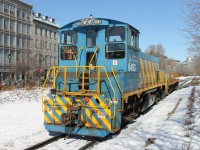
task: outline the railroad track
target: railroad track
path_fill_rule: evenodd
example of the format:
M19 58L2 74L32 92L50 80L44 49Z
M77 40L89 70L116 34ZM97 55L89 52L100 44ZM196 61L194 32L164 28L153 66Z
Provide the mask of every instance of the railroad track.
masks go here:
M90 147L99 142L98 140L94 140L88 143L84 146L79 149L80 150L85 150Z
M63 133L65 134L61 134L57 136L55 136L51 138L41 142L32 146L25 149L26 150L33 150L38 149L45 146L58 140L62 138L66 137L67 134Z
M26 150L35 150L43 147L58 140L66 137L68 135L64 133L65 134L61 134L57 136L51 138L36 144L32 146L25 149ZM80 150L85 150L90 147L91 147L96 144L100 142L101 142L109 136L106 136L106 137L99 139L95 139L91 141L82 147L78 149Z

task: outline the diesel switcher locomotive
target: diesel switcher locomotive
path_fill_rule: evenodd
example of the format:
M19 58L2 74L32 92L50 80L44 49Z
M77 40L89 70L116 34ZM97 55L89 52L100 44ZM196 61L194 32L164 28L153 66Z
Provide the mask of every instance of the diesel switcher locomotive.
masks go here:
M104 137L109 134L117 132L123 124L132 120L149 107L156 103L163 98L169 93L176 89L178 82L175 75L177 74L159 70L159 60L157 57L143 53L139 47L139 31L129 24L119 21L102 18L95 18L91 17L72 22L59 29L59 35L58 66L53 66L49 69L44 86L46 86L46 81L52 81L50 92L48 95L43 95L42 100L44 116L44 124L46 129L51 132L69 133L75 135L85 136Z

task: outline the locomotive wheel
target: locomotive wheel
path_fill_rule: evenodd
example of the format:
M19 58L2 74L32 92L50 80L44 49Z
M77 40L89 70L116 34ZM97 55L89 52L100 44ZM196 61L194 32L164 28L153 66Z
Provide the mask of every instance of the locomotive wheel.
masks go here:
M166 96L166 94L163 90L161 93L161 99L164 99Z
M157 105L161 99L157 97L155 99L155 104Z

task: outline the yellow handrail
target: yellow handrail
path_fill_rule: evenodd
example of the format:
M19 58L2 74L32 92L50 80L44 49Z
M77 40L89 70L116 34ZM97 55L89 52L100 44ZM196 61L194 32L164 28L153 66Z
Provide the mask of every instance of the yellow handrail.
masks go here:
M44 99L47 97L43 96L44 89L48 78L52 69L53 68L50 68L47 73L46 78L42 87L41 93L42 101L42 112L44 112L44 106L43 108Z
M105 67L103 66L101 66L104 70L106 74L108 80L110 84L114 94L114 99L116 99L116 94L112 85L110 79L108 75ZM116 101L114 104L114 116L113 116L108 117L112 119L116 117Z
M84 46L83 46L80 48L79 49L75 57L74 56L74 60L76 64L76 80L78 80L78 66L77 57L80 51L84 49Z
M92 57L89 63L89 81L90 79L90 71L91 65L90 64L92 63L93 59L96 54L96 53L100 48L100 46L98 46L95 50L95 52L94 52Z
M82 68L82 94L87 94L85 89L84 86L84 80L85 76L84 71L85 73L85 68L90 68L90 66L77 66L79 67L75 66L54 66L50 68L47 74L47 78L45 80L42 90L42 95L43 95L44 88L46 84L46 82L48 78L51 71L53 71L53 84L52 88L56 88L56 79L58 74L58 70L63 69L64 71L64 86L63 90L67 92L67 90L65 86L66 86L66 82L67 70L69 68ZM113 99L116 99L116 94L113 86L107 72L106 68L103 66L95 66L93 67L97 68L97 83L98 81L97 86L97 91L96 91L98 95L100 92L100 80L101 76L100 72L101 68L103 69L105 74L107 78L114 95ZM112 114L108 117L112 119L116 117L116 102L112 102L114 103L114 113L112 117ZM72 94L74 94L77 92L72 92ZM42 96L42 101L44 99ZM70 93L71 92L67 93L70 94ZM61 88L60 90L62 90Z
M122 97L122 109L120 110L117 111L123 111L124 109L124 103L123 92L119 83L115 74L115 72L114 67L110 68L112 69L112 71L114 78L121 93Z
M90 65L96 53L100 48L100 46L98 46L95 50L95 52L94 52L92 57L89 63Z
M66 83L67 79L66 81L67 68L64 68L64 78L63 89L65 93L67 89L66 87Z
M85 84L84 86L85 82L84 80L86 80L84 78L85 74L84 73L85 67L83 67L82 70L82 93L85 93L85 87L84 89Z

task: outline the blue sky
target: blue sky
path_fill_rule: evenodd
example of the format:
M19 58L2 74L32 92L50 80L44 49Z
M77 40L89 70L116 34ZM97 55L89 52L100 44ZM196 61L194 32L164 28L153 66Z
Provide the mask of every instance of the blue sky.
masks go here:
M188 57L188 53L186 49L186 43L181 31L183 27L184 23L184 17L181 11L184 9L183 0L95 0L33 0L22 0L29 4L33 4L33 10L41 13L50 17L55 18L56 22L61 26L76 20L86 18L91 14L95 17L104 18L108 18L117 20L128 23L137 28L140 32L140 47L143 52L149 45L154 44L162 44L165 49L165 53L169 58L173 58L178 60L183 61Z

